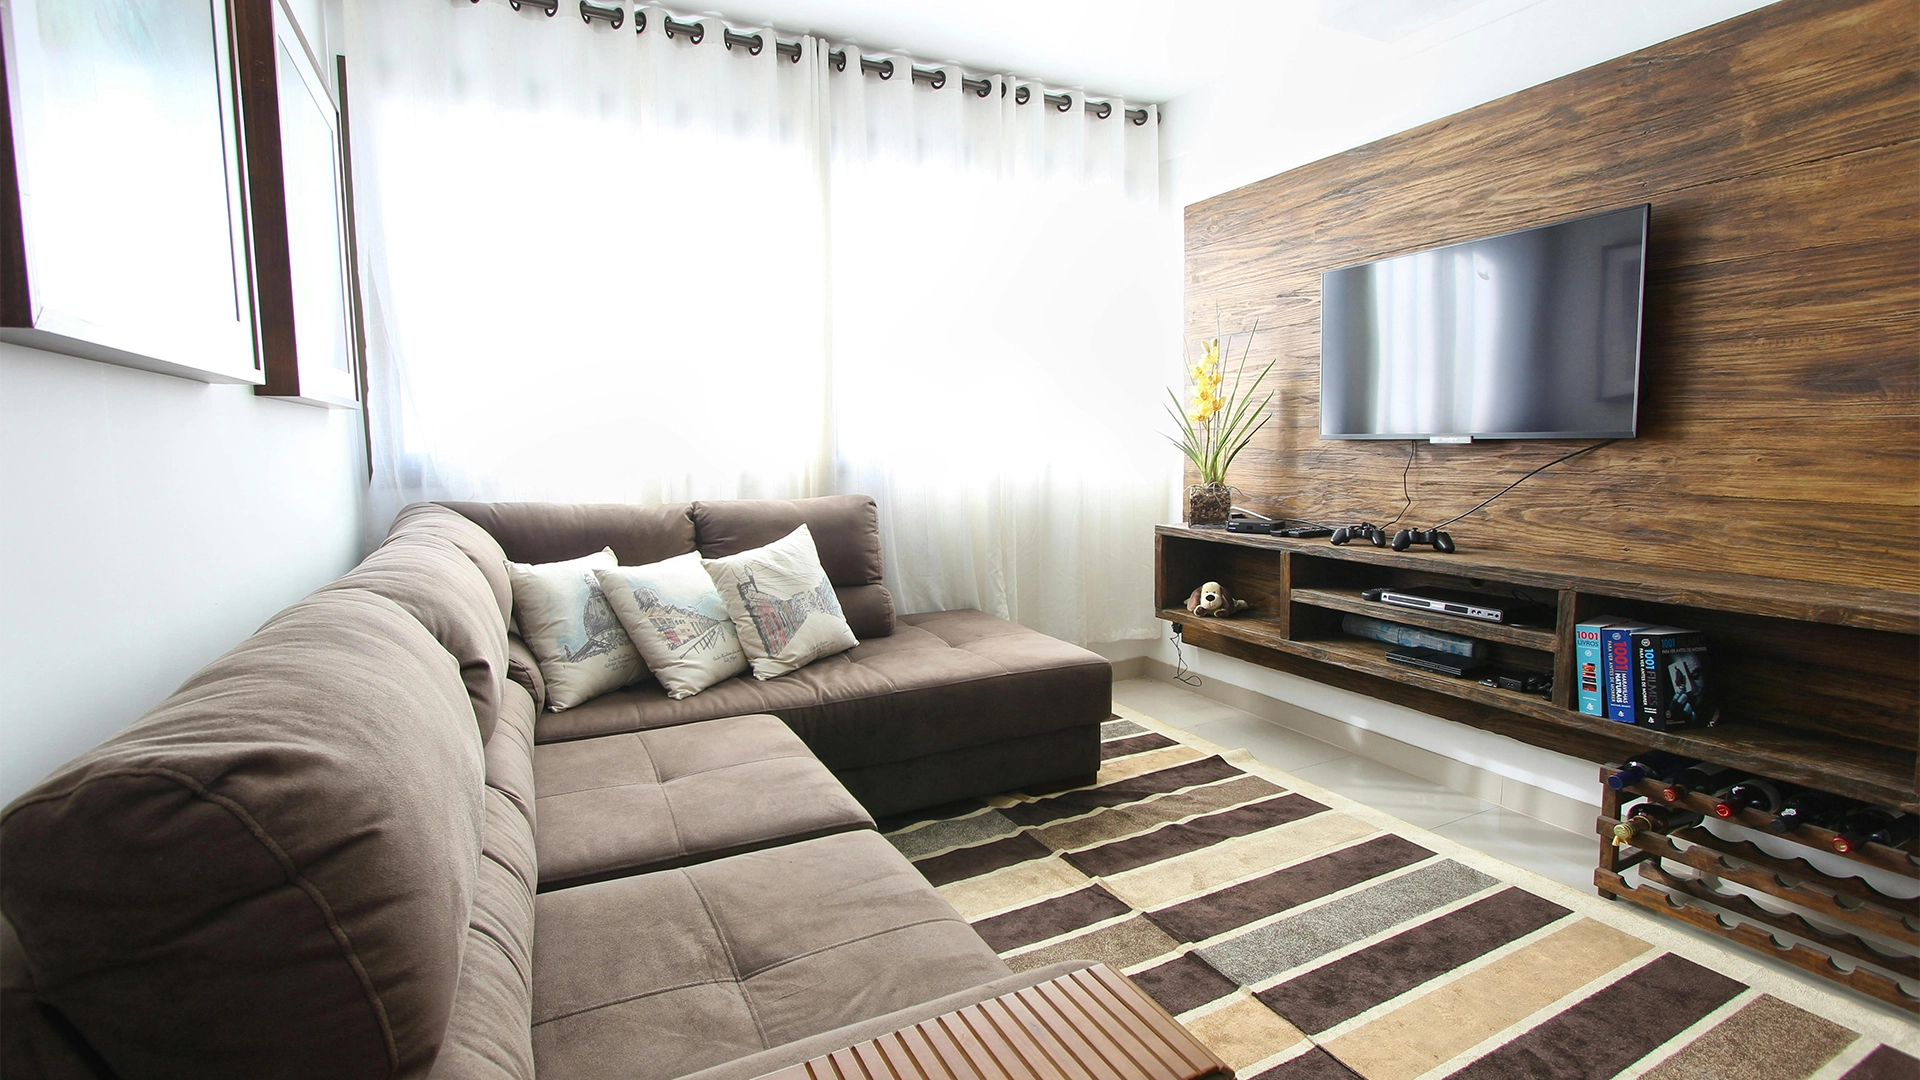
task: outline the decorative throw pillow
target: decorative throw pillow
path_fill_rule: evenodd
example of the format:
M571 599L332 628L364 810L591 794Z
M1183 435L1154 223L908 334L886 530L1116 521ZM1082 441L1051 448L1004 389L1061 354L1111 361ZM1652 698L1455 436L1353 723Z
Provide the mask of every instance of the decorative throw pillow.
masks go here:
M847 622L806 525L802 524L787 536L766 546L704 563L728 609L755 677L763 680L788 673L822 657L842 652L859 644Z
M749 669L731 615L696 552L644 566L623 566L594 572L615 614L647 665L672 698L681 700Z
M617 566L617 558L609 548L572 561L542 564L509 563L515 615L521 634L539 664L546 686L548 707L557 712L643 678L649 672L609 604L593 571Z

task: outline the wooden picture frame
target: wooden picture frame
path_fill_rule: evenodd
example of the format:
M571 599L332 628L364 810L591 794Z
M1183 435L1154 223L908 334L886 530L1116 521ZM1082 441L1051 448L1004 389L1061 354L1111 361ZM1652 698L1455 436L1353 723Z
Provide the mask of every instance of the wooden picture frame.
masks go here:
M228 0L0 0L0 279L0 341L210 382L261 383L265 377L255 353L244 180Z
M357 407L361 399L362 350L352 249L342 101L296 19L281 0L233 0L234 33L253 236L253 279L260 359L265 378L255 393L331 407ZM344 89L344 61L338 67Z

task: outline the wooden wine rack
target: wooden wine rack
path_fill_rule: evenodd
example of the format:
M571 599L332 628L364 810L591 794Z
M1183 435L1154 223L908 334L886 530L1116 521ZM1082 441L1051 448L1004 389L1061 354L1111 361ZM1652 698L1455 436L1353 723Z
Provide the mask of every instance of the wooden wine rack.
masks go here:
M1833 877L1800 858L1779 858L1748 842L1724 839L1699 826L1636 835L1625 848L1612 845L1613 828L1620 822L1622 803L1643 796L1673 808L1713 816L1713 800L1692 792L1673 805L1660 801L1662 785L1647 780L1618 791L1604 785L1617 767L1602 770L1602 811L1595 828L1602 838L1595 884L1603 895L1627 900L1920 1015L1920 1000L1883 971L1920 983L1920 899L1885 895L1860 877ZM1742 894L1715 891L1707 878L1740 885L1835 922L1898 943L1902 951L1890 952L1865 937L1823 929L1797 914L1772 912ZM1920 870L1920 861L1899 849L1868 843L1838 856L1910 877ZM1783 839L1829 850L1832 832L1804 825ZM1729 820L1763 831L1773 816L1748 807ZM1669 870L1668 863L1689 867L1703 878L1682 877ZM1641 884L1628 883L1623 872L1637 867ZM1776 931L1802 939L1783 946Z

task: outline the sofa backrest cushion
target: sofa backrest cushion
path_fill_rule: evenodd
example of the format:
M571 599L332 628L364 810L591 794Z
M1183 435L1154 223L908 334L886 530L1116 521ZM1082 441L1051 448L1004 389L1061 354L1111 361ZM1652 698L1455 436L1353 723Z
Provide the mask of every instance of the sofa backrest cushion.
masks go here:
M489 532L466 517L440 504L420 503L402 509L389 530L388 541L401 536L422 533L445 539L461 550L483 574L493 594L503 622L510 621L512 616L512 591L506 567L508 560L499 543Z
M894 623L892 598L882 583L883 567L876 503L865 495L841 495L797 500L739 500L694 502L691 514L698 548L704 558L719 559L776 542L804 523L808 528L824 569L833 585L849 624L857 637L864 639L891 635Z
M346 575L321 590L364 589L395 601L425 627L458 662L483 744L491 737L499 714L502 690L508 667L508 633L487 582L476 566L447 540L418 529L394 535Z
M360 589L314 595L277 616L252 637L196 674L151 713L47 778L0 813L0 908L15 930L40 1005L61 1016L119 1076L251 1077L299 1074L345 1079L424 1075L447 1029L469 928L484 818L483 752L457 662L396 602Z
M569 561L611 546L620 565L644 565L696 550L689 503L663 505L451 502L442 505L461 513L496 539L510 561L535 564Z

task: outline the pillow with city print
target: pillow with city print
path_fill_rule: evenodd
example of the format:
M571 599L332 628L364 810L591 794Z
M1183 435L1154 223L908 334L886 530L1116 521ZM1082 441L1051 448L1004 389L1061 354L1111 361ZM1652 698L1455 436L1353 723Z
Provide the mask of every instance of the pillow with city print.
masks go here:
M781 539L766 546L703 563L725 603L755 678L764 680L794 671L820 658L842 652L858 644L822 565L808 527L803 524Z
M652 564L595 570L595 574L613 610L644 661L672 699L684 699L726 679L746 672L749 668L731 615L697 553L689 553Z
M509 563L508 569L513 595L514 616L523 638L538 663L546 687L548 708L557 712L643 679L649 672L613 610L594 572L615 567L618 560L610 548L570 561L541 564Z

